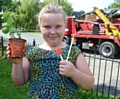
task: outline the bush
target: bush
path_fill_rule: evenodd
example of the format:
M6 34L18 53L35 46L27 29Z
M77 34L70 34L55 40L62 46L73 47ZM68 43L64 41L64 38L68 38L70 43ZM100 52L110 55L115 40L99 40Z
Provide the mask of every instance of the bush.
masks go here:
M2 14L0 14L0 30L2 27L3 18L2 20Z

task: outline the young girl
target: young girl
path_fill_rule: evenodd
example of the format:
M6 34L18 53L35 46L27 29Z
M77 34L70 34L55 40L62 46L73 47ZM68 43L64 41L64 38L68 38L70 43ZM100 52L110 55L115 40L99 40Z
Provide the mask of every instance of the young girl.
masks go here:
M61 7L56 4L50 3L43 8L39 14L38 19L41 32L43 37L45 41L45 43L39 46L32 47L28 47L25 52L25 56L22 59L18 58L11 58L10 55L10 48L8 45L7 50L7 56L13 63L12 74L12 78L15 84L19 86L26 84L29 80L29 86L28 99L78 99L78 87L82 88L87 90L93 88L94 84L94 78L88 66L86 61L79 48L75 46L72 46L72 47L68 61L66 61L67 53L68 55L69 45L67 45L63 42L62 41L64 34L66 21L66 17L65 13L62 9ZM60 56L56 54L56 50L57 48L61 48L62 50L62 54L63 60L61 60Z

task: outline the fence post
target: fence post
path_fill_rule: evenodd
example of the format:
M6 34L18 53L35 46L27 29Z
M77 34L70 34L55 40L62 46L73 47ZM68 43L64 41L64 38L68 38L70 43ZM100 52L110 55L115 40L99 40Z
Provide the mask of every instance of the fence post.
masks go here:
M60 5L60 0L58 0L58 5Z
M36 43L34 38L33 41L33 46L37 45L34 43Z
M2 57L4 55L4 51L3 40L3 36L1 36L1 41L2 53Z

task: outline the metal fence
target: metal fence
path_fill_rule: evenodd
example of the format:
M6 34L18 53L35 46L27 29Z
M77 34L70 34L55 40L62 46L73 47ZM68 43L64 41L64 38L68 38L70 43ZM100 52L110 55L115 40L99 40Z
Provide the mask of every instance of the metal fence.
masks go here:
M120 72L119 74L120 66L120 59L113 59L105 58L98 54L97 51L88 51L90 52L84 51L83 53L88 63L89 67L91 70L94 76L95 80L95 84L93 90L94 90L103 94L106 94L108 98L107 99L111 98L110 97L110 95L113 95L114 99L116 99L116 96L120 96Z
M4 51L3 40L3 36L0 36L0 47L1 53L0 51L0 56L3 56L4 55Z

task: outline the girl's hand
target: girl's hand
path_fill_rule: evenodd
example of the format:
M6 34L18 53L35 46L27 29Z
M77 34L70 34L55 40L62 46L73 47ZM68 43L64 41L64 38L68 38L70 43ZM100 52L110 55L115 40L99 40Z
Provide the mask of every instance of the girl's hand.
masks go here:
M69 77L72 77L73 73L74 73L76 68L75 67L70 61L69 61L64 60L60 61L60 67L59 71L61 75Z
M15 64L19 64L22 60L22 58L14 57L14 58L10 56L11 54L10 55L11 51L9 43L6 49L7 51L6 50L7 57L9 60ZM23 50L25 53L26 46L25 49Z

